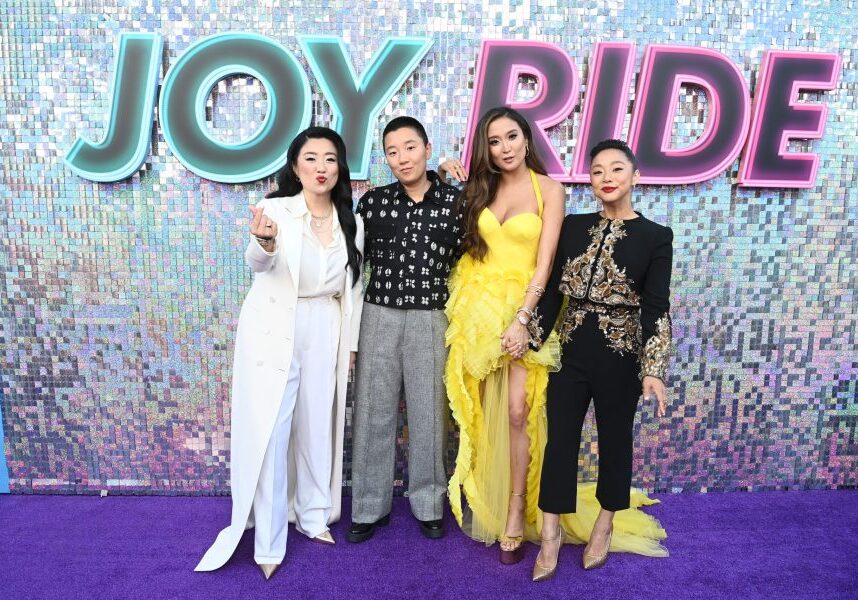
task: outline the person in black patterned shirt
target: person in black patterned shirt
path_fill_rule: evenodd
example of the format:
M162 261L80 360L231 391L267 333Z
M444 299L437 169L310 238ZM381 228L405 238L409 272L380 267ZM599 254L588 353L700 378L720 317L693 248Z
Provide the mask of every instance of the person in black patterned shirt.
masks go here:
M359 355L356 370L352 465L352 525L347 538L352 542L362 542L372 537L375 527L388 523L392 496L397 416L400 397L404 390L409 431L409 501L413 515L420 521L422 533L430 538L441 538L444 533L442 518L447 482L443 457L447 405L443 375L446 358L445 337L447 322L444 309L448 296L447 277L459 254L461 226L456 205L458 191L426 168L432 148L421 122L405 116L393 119L384 129L382 138L386 160L397 181L389 185L371 189L358 202L357 212L362 216L366 229L364 257L370 272L359 339L363 348L373 348Z

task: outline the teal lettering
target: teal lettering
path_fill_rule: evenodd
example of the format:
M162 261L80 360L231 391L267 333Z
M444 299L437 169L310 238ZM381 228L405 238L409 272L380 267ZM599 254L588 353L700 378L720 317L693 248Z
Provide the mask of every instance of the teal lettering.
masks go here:
M432 41L427 38L390 38L372 58L367 69L358 80L341 39L334 36L301 36L299 40L309 64L333 111L332 127L341 134L349 153L348 161L352 179L367 179L369 175L369 163L373 137L373 122L383 107L402 85L432 45Z
M110 104L110 115L106 134L101 142L95 143L79 136L65 157L65 164L79 176L93 181L110 182L128 178L137 171L146 158L153 121L153 113L163 40L159 34L122 32L117 46Z
M160 99L161 125L165 139L180 162L193 172L212 181L228 183L243 183L267 177L285 164L289 142L298 133L309 125L311 92L307 77L296 58L283 46L267 37L251 33L225 33L208 37L192 45L170 69L165 77ZM238 74L246 74L260 80L268 96L268 109L263 122L250 138L236 143L224 143L212 137L207 130L205 120L205 104L212 89L221 79Z

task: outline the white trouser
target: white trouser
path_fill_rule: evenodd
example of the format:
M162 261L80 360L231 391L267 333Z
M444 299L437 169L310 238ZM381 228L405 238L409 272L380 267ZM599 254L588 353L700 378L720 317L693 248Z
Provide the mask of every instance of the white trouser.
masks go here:
M299 298L296 309L294 348L287 382L274 428L267 447L253 501L255 528L254 558L257 564L280 564L285 556L287 538L289 506L288 453L295 465L294 502L297 529L312 538L327 530L332 506L330 483L332 464L332 413L336 382L335 370L340 328L340 309L337 299L325 298Z

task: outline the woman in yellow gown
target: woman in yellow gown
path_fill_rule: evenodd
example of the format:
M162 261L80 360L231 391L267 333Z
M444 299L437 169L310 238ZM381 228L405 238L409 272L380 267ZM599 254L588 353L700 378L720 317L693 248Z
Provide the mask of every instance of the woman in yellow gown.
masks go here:
M537 504L546 430L545 404L548 372L559 368L560 349L556 334L541 331L539 317L534 311L548 279L565 211L564 187L547 176L535 149L529 124L517 111L501 106L485 113L476 127L467 179L460 201L464 224L463 255L450 277L450 295L446 309L450 324L445 338L449 349L445 378L452 414L459 427L459 449L448 491L452 511L461 528L472 538L490 544L500 540L501 562L512 565L523 558L522 541L540 541L541 519ZM631 507L623 517L630 525L615 533L614 548L656 556L667 554L657 540L666 537L658 522L635 508L654 502L633 490ZM593 484L583 484L578 490L578 511L561 519L567 541L586 543L599 509ZM466 179L461 163L452 159L440 167L457 179ZM529 348L531 338L546 337L538 352Z

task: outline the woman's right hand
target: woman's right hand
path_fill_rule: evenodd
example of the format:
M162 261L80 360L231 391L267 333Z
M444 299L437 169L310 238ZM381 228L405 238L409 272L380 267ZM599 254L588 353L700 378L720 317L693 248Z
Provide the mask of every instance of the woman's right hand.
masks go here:
M467 173L461 161L457 159L449 159L438 165L438 173L442 180L446 181L446 176L448 175L458 182L463 182L467 181Z
M253 215L250 224L251 233L267 251L274 244L274 238L276 237L278 230L276 222L264 215L264 212L262 208L251 206L250 209Z
M526 353L529 348L529 334L525 326L515 319L501 336L501 346L503 351L507 353L514 359L519 359Z

